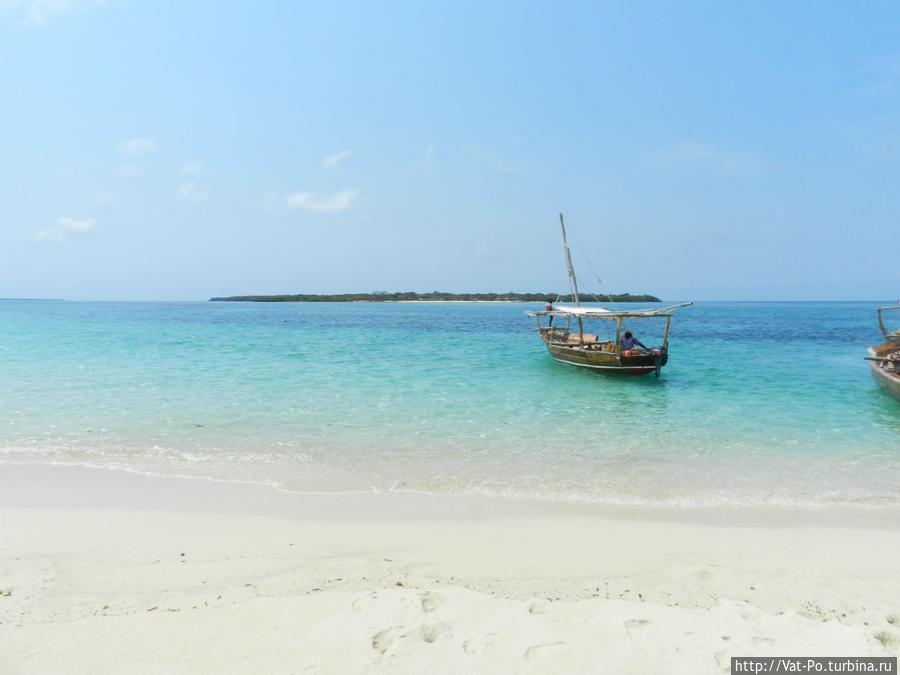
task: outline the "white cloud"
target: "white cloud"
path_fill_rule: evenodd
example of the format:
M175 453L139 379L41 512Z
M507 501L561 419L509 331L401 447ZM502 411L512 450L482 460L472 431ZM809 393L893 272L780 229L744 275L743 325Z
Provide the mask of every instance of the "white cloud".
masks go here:
M35 232L35 238L41 241L58 242L62 242L70 236L83 236L93 229L95 222L93 218L79 219L65 216L58 218L56 226Z
M80 220L70 217L59 217L58 222L59 226L67 230L76 232L77 233L85 233L93 228L95 221L91 218Z
M180 184L176 190L177 194L183 199L191 201L205 201L208 197L208 193L200 189L196 182L192 181L188 181Z
M421 159L414 164L413 169L425 171L429 169L433 163L436 155L436 145L429 145L426 149Z
M185 164L180 168L179 173L186 175L199 175L205 173L205 166L203 162L199 160L195 160Z
M730 148L697 141L685 141L668 144L650 153L650 158L654 163L672 166L686 167L724 173L756 173L771 170L774 166L761 154L754 151Z
M300 192L284 195L284 203L289 209L323 213L328 212L338 212L348 210L359 194L354 190L342 190L330 196L321 196L311 192Z
M324 167L330 169L334 168L345 158L352 154L351 150L345 149L325 157L322 163Z
M42 25L52 18L66 14L93 8L105 4L107 0L0 0L0 19L4 16L9 17L15 22L34 27Z
M148 154L156 150L156 146L155 141L148 138L134 138L120 144L119 151L125 154L132 155L141 155Z

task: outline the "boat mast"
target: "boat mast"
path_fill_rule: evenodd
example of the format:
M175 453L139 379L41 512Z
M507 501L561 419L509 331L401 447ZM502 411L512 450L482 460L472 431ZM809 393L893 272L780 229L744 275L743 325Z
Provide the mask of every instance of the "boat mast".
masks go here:
M560 220L567 270L569 278L570 291L574 299L575 306L580 306L577 286L577 282L571 260L570 251L568 245L567 246L566 234L562 213L560 213Z

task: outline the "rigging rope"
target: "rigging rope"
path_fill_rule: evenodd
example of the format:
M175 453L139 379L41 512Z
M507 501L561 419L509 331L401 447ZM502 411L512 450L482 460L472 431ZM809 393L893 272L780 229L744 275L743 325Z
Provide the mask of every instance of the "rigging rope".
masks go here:
M598 284L598 293L601 289L602 282L584 248L575 232L571 232L571 235L574 239L580 251L587 262L592 273ZM607 294L607 302L611 307L613 311L619 311L610 294ZM606 324L607 339L612 340L611 333L611 327ZM591 294L598 303L604 302L595 294ZM582 288L589 287L582 282Z
M595 279L596 279L598 286L598 292L601 290L602 282L585 250L580 241L576 233L572 231L572 235L581 252L588 264ZM610 294L607 294L607 302L612 305L614 311L618 311L615 303ZM592 294L597 301L598 302L605 302L598 298L596 294Z

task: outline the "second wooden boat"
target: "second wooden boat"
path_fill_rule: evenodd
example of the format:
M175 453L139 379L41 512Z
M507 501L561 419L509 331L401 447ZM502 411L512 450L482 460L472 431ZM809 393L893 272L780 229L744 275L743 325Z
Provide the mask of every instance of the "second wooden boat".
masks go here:
M886 342L868 348L868 360L873 378L878 385L887 393L900 402L900 330L889 332L884 325L883 312L895 310L900 312L900 305L893 307L887 307L877 308L879 325Z

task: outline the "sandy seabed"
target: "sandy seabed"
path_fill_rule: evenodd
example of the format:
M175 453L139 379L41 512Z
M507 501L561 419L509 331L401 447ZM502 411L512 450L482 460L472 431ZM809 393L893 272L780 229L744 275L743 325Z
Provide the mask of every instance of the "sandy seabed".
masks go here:
M764 510L669 512L403 494L296 495L265 487L67 467L5 465L0 472L0 673L728 673L732 656L897 656L900 650L900 519L897 513Z

